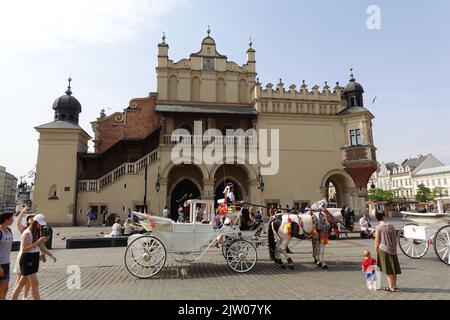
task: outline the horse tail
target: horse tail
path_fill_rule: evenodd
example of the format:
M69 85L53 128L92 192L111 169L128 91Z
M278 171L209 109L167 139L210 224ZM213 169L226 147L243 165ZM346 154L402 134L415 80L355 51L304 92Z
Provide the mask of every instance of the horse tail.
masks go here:
M273 220L269 222L268 229L268 235L269 251L270 257L272 261L274 261L276 257L275 254L276 249L276 245L273 228Z

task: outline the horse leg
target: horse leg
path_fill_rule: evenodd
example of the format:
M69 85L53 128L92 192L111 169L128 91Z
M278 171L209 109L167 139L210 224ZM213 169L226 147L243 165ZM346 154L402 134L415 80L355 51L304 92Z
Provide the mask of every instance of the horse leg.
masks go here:
M276 256L275 263L279 265L282 269L286 269L286 267L283 263L281 257L281 252L284 252L282 248L284 247L282 246L284 241L280 237L277 239L276 250Z
M282 252L284 256L288 263L288 268L290 269L294 269L293 262L294 261L290 258L288 250L289 239L287 240L283 240L282 245Z

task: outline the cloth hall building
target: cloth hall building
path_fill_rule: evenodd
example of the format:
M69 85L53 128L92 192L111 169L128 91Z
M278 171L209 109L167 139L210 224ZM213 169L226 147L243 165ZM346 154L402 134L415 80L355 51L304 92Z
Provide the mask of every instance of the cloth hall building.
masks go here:
M300 208L327 196L329 188L335 188L337 206L349 205L359 215L365 211L368 179L377 168L376 153L372 130L373 114L364 107L363 88L353 77L345 88L338 84L332 89L326 82L322 89L316 85L309 89L304 80L300 86L292 85L287 88L283 83L262 85L257 78L256 53L250 41L245 64L239 65L218 52L215 40L209 35L202 40L200 50L177 62L169 60L169 47L164 38L158 46L156 75L157 91L146 97L132 99L125 110L107 116L104 112L91 124L95 137L91 137L77 124L82 109L80 102L74 97L70 83L67 93L54 101L55 117L52 122L35 128L39 133L39 148L33 210L44 213L53 225L67 226L85 223L88 206L98 213L97 223L101 224L104 210L125 217L129 208L140 210L146 205L153 214L160 215L167 205L172 217L176 217L179 205L189 199L221 199L225 183L233 183L236 198L257 205L279 205ZM262 163L225 163L209 164L196 160L177 163L172 162L172 150L180 144L190 144L196 137L195 127L201 122L201 131L216 129L222 132L233 129L279 130L279 169L277 174L265 176ZM214 140L215 144L237 148L236 139L227 137ZM261 148L259 141L248 139L244 144L257 150ZM172 133L178 128L187 134L173 141ZM92 139L95 145L95 153L88 152L88 143ZM202 139L199 148L209 148Z

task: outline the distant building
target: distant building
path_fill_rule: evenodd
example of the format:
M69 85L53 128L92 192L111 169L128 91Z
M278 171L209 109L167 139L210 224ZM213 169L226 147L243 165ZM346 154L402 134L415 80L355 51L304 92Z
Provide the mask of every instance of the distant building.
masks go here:
M10 173L6 172L6 168L0 165L0 207L15 207L15 202L17 186L18 179Z
M422 184L431 189L437 187L441 187L443 196L450 193L450 166L446 166L430 153L426 156L420 155L415 158L408 158L399 165L394 163L380 164L376 173L374 173L369 181L368 189L377 188L385 190L392 190L395 196L401 199L409 201L414 201L417 193L418 187Z

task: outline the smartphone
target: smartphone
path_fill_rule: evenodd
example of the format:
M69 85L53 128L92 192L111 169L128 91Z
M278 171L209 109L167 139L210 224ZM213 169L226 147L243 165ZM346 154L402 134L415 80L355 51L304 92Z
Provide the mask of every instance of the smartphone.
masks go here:
M49 228L45 227L44 227L42 231L44 237L50 237L50 232Z

